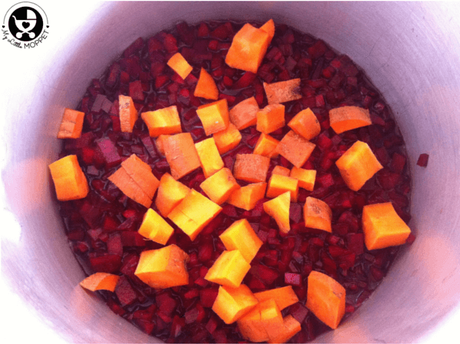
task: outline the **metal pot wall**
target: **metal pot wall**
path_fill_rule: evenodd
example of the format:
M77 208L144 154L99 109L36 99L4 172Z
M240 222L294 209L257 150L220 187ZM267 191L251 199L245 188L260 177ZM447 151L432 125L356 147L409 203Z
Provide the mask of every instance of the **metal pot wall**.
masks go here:
M441 338L460 339L456 326L460 317L460 217L460 99L460 7L454 3L370 3L324 2L190 3L140 3L66 4L41 3L50 20L49 38L32 51L17 51L5 44L1 53L6 55L3 112L1 161L4 203L2 217L6 227L2 228L2 292L9 315L5 325L6 333L18 340L40 336L56 342L155 342L154 338L148 337L109 310L103 302L81 290L77 283L85 276L67 245L54 198L47 165L57 158L61 143L55 138L63 108L75 106L92 78L99 75L110 61L137 37L150 35L183 19L192 23L204 19L230 19L240 21L274 19L321 38L337 50L348 55L364 69L392 107L407 144L413 180L412 227L417 237L413 245L405 248L381 285L366 303L336 330L318 338L317 342L427 342ZM419 153L430 153L428 168L415 167Z

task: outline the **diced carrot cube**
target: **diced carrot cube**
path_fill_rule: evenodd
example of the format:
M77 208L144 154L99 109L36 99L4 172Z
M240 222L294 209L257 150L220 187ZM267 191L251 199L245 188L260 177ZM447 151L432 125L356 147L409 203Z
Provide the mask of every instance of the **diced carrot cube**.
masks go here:
M222 210L222 208L198 192L193 189L192 188L185 198L169 213L168 218L172 221L189 236L193 242L197 236L209 222L219 214Z
M102 272L96 272L86 278L80 282L80 286L84 288L93 292L99 290L107 290L113 292L119 279L119 276L108 273Z
M332 217L332 212L328 204L318 199L311 197L307 197L306 202L304 206L304 218L305 226L308 227L323 230L332 233L331 225Z
M278 165L273 169L272 174L273 175L278 175L285 176L289 177L291 172L288 168Z
M257 112L259 111L259 107L255 97L251 97L242 101L233 107L229 112L229 118L230 122L234 124L238 130L242 130L257 123Z
M121 130L123 132L132 132L135 124L138 118L138 112L134 105L133 99L131 97L122 95L120 93L119 98L119 114Z
M166 173L161 177L155 204L159 211L162 216L167 217L172 210L185 198L190 191L188 187L181 183L175 180L169 173Z
M337 134L350 130L370 125L372 124L369 111L370 110L354 106L345 106L329 110L329 115L330 125Z
M321 131L321 127L319 122L315 114L308 108L299 112L288 124L288 125L293 131L307 140L310 140L318 135Z
M133 180L145 193L152 200L159 185L158 179L153 175L151 167L140 159L133 153L129 158L122 162L121 166L125 169L127 173Z
M139 234L153 241L163 245L167 245L166 244L173 233L174 229L156 212L153 209L149 208L144 216L143 221L138 231Z
M377 159L368 144L361 141L356 141L336 162L336 164L342 177L349 188L354 191L358 191L369 179L373 177L376 172L383 168L383 167Z
M303 166L310 156L316 146L316 145L308 141L304 138L297 134L291 130L283 137L277 147L277 152L281 155L294 165L294 166L299 168Z
M227 203L239 208L243 209L248 211L254 209L254 208L258 201L264 198L265 193L267 185L264 181L260 183L256 183L247 185L238 189L231 194L227 201Z
M407 225L399 216L396 212L391 202L386 203L374 204L364 206L362 215L364 238L367 249L370 250L385 248L404 244L411 232L410 228Z
M72 138L79 138L81 135L83 124L85 113L67 108L65 108L63 116L57 138L61 139Z
M270 299L259 303L260 312L261 316L261 321L266 331L269 338L269 342L273 337L274 339L282 329L284 325L283 317L279 308L277 304L274 299Z
M168 60L167 65L173 69L181 78L185 80L186 78L190 73L193 69L192 67L185 59L180 53L176 53Z
M212 137L195 144L196 149L198 154L203 172L206 178L211 176L218 171L224 167L223 161L220 155L214 139L213 137Z
M141 251L139 262L135 271L135 275L146 284L153 288L157 288L162 289L185 285L187 285L189 281L189 277L186 265L190 258L187 253L186 253L177 246L173 244L156 250Z
M237 322L239 331L244 338L253 342L264 342L269 340L269 338L263 322L261 320L260 303L249 312L240 318Z
M200 75L194 92L194 96L212 100L217 100L219 96L219 92L215 82L211 75L203 68L201 68Z
M239 250L248 263L251 263L252 260L256 255L263 243L259 238L249 223L246 219L242 219L235 222L222 233L219 237L228 251Z
M111 175L108 178L111 182L115 184L125 195L133 200L138 203L148 208L151 206L152 200L145 192L129 175L125 169L121 167Z
M218 101L204 105L198 107L196 111L198 116L202 122L203 128L207 136L224 130L228 128L229 122L229 117L227 101L226 98Z
M294 100L301 99L302 97L300 86L300 78L296 78L298 79L293 79L269 84L263 83L267 99L269 105L278 104L288 102Z
M269 158L260 155L254 154L237 154L236 159L233 170L234 176L237 179L255 183L260 182L265 182L269 168L270 160Z
M297 203L298 189L298 180L290 177L278 174L272 174L268 184L267 192L266 196L269 198L273 198L278 196L286 192L290 192L292 201Z
M61 201L75 200L85 198L89 191L87 180L78 162L76 155L69 155L58 160L49 165L50 172L54 183L57 199Z
M301 331L301 324L291 315L287 315L283 320L283 325L282 330L279 331L273 336L269 339L269 343L285 343L289 341L294 335Z
M160 154L164 156L165 155L164 146L164 141L172 135L161 135L156 138L155 140L155 144L157 149Z
M264 57L271 40L269 35L265 30L258 29L247 23L236 33L226 56L225 61L230 67L252 72L252 73L256 73Z
M232 288L220 285L217 297L211 309L227 324L230 324L236 321L254 308L259 303L251 291L247 286L242 284L237 288Z
M182 131L179 115L177 110L177 106L171 106L166 108L165 108L154 111L145 112L140 115L146 124L149 130L149 135L152 137L157 137L161 135L169 135L183 132Z
M253 295L259 300L257 301L262 302L271 299L275 301L278 306L280 310L282 310L298 302L299 300L291 285L283 287L277 288L256 293Z
M337 328L345 312L346 292L345 288L335 280L327 275L317 271L313 271L309 274L308 278L307 301L306 306L321 321L333 329Z
M290 232L290 225L289 218L290 210L291 192L286 192L271 200L264 203L263 204L264 211L269 215L274 218L281 232L286 233Z
M316 170L308 170L301 168L295 167L295 166L291 169L290 173L290 177L297 179L299 182L299 187L303 188L309 191L313 191L315 183L316 175Z
M239 130L230 122L228 126L225 130L215 133L213 136L219 152L220 154L224 154L229 151L236 147L241 142L242 136Z
M191 134L187 132L173 135L164 140L164 145L165 155L171 169L171 174L175 179L179 179L200 167L201 165L200 160L193 141Z
M276 104L272 105L269 105L262 109L257 112L257 124L256 129L263 133L268 134L279 129L284 127L285 123L285 109L284 105L280 104Z
M279 141L268 135L262 132L254 148L254 154L258 154L270 158L274 158L278 156L278 153L276 149L279 142Z
M240 188L240 187L233 176L231 172L228 168L223 168L217 172L203 181L200 185L201 188L212 201L219 205L225 202L234 191Z
M217 259L208 271L204 278L209 281L215 283L233 288L238 288L251 267L249 263L245 259L239 250L233 250L231 251L224 251Z
M263 26L260 27L260 29L268 33L270 41L273 39L275 32L275 25L273 19L268 20Z

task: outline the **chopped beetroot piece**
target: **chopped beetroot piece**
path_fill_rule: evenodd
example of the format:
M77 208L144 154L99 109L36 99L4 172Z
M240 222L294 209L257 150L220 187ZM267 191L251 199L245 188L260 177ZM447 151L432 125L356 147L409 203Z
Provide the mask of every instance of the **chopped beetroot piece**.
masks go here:
M124 231L121 233L121 240L123 244L123 247L128 246L142 247L145 246L145 240L138 232Z
M425 153L424 154L420 154L420 155L417 161L417 165L423 167L427 167L429 155Z
M289 314L293 316L299 323L303 323L309 312L307 308L299 302L289 307Z
M351 233L347 235L347 244L348 250L352 251L353 252L357 255L363 254L364 250L364 237L363 233Z
M415 241L416 237L413 233L410 233L407 239L406 240L406 244L409 244L410 245Z
M107 242L107 250L109 254L112 254L117 255L121 257L123 253L123 247L121 238L119 234L115 234L110 236Z
M97 272L103 272L112 273L119 269L121 263L121 259L120 256L112 254L103 254L105 255L97 256L90 256L89 258L92 269Z
M263 265L259 264L252 264L251 268L249 271L250 274L257 278L261 281L267 286L271 286L274 282L279 276L278 272Z
M211 335L216 329L218 325L218 322L216 318L217 317L211 316L209 320L206 325L206 328Z
M160 312L166 315L172 315L178 304L176 300L170 296L168 292L164 292L162 293L157 295L155 300L158 308Z
M137 267L139 259L139 256L138 256L134 254L129 254L125 256L124 255L122 262L122 264L120 270L121 273L128 276L132 278L134 277L134 273Z
M215 288L208 288L200 290L200 301L202 306L207 308L211 308L217 296L218 292L219 291Z
M98 147L104 158L105 164L106 164L106 168L110 168L119 165L121 162L121 158L119 154L117 149L112 141L108 138L102 138L95 141Z
M115 293L117 296L122 306L124 306L128 305L132 303L137 299L137 295L126 276L121 276L119 279L115 289Z

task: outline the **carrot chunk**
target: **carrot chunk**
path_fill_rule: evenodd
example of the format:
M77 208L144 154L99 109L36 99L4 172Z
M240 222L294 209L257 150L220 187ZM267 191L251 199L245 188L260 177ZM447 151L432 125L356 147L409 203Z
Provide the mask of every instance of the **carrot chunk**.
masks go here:
M81 135L83 124L85 113L67 108L65 108L63 116L57 138L61 139L72 138L79 138Z
M332 217L332 212L328 204L318 199L311 197L307 197L306 202L304 206L304 218L305 226L308 227L322 230L332 233L331 225Z
M265 193L267 185L268 184L264 182L258 183L250 184L234 191L230 196L227 201L227 203L239 208L243 209L248 211L254 209L254 208L258 201L264 198Z
M302 98L300 87L300 78L296 78L298 79L293 79L269 84L263 83L269 106L270 105L283 103Z
M237 288L232 288L224 286L220 286L216 299L211 309L227 324L233 323L250 311L256 306L258 302L251 291L247 286L242 284Z
M287 124L293 131L307 140L310 140L318 135L321 131L321 127L319 122L315 114L308 108L301 111Z
M200 160L193 141L191 134L187 132L173 135L164 140L164 145L165 155L171 169L171 174L175 179L179 179L200 167L201 165Z
M125 169L121 167L111 175L108 178L111 182L115 184L125 195L133 200L138 203L148 208L151 206L152 200L144 191L129 175Z
M285 343L289 341L294 335L301 331L301 324L291 315L287 315L283 320L283 326L281 330L277 332L275 336L273 336L269 339L269 343Z
M89 191L87 180L78 162L76 155L69 155L58 160L49 165L50 172L54 183L57 199L61 201L75 200L85 198Z
M255 183L260 182L265 182L269 168L270 160L269 158L260 155L254 154L237 154L236 159L233 170L234 176L237 179Z
M209 222L219 214L222 210L222 208L198 192L193 189L192 188L185 198L169 213L168 218L172 221L194 241L197 236Z
M399 216L396 212L391 202L386 203L374 204L364 206L362 218L365 243L368 250L380 249L404 244L411 232L410 228L407 225Z
M167 65L173 69L181 78L185 80L186 78L190 73L193 69L192 67L185 59L180 53L176 53L168 60Z
M84 288L93 292L99 290L107 290L113 292L119 279L119 276L108 273L102 272L96 272L86 278L80 282L80 286Z
M284 127L285 123L285 109L284 105L280 104L272 104L274 105L269 105L262 109L257 112L257 124L256 129L263 133L268 134L279 129Z
M299 182L299 187L304 188L304 189L309 191L313 191L315 183L316 175L316 170L307 170L302 168L298 168L294 166L291 170L290 173L290 177L297 179Z
M159 153L163 156L165 155L164 146L164 141L172 135L161 135L155 140L155 144L157 149Z
M344 287L332 278L318 271L312 271L308 277L307 302L306 307L315 314L316 317L324 323L333 329L337 328L345 312L346 292Z
M194 96L212 100L217 100L219 96L219 92L215 82L211 75L203 68L201 68L200 75L194 92Z
M218 101L204 105L198 107L196 111L198 116L202 122L203 128L207 136L224 130L228 128L229 122L229 117L227 101L226 98Z
M263 322L261 320L260 303L249 312L240 318L237 322L238 328L242 336L248 340L255 342L264 342L269 340L269 338Z
M144 216L142 223L138 231L139 234L153 241L163 245L167 245L166 244L173 233L174 229L156 212L153 209L149 208Z
M304 138L297 134L291 130L283 137L277 147L277 152L281 155L294 165L294 166L299 168L303 166L310 156L316 146L316 145L308 141Z
M258 154L270 158L274 158L278 156L278 153L276 149L279 142L279 141L275 139L269 135L262 133L261 134L254 148L254 154Z
M259 303L260 312L261 316L261 321L266 331L270 341L272 338L276 337L281 330L284 325L283 317L279 308L277 304L274 299L270 299Z
M138 112L134 105L133 99L131 97L122 95L120 93L119 98L119 114L121 130L123 132L132 132L135 124L138 118Z
M290 232L290 227L289 216L290 210L291 192L286 192L271 200L264 203L263 204L264 211L269 215L274 218L281 232L286 233Z
M278 175L285 176L289 177L291 172L289 169L279 165L276 165L272 172L272 175Z
M280 310L282 310L298 302L299 300L291 285L287 286L256 293L253 295L259 300L257 301L262 302L271 299L275 301L278 306Z
M122 162L121 166L125 169L127 173L131 178L145 193L152 200L159 185L159 181L153 174L150 166L137 157L134 153L129 158Z
M233 176L231 172L228 168L223 168L202 182L200 185L201 188L212 201L220 205L225 202L234 191L240 188L240 187Z
M268 33L270 41L270 43L273 38L275 33L275 25L273 19L268 20L263 26L260 27L260 29Z
M273 198L278 196L286 192L290 192L292 201L297 203L298 189L298 180L294 178L288 176L277 174L272 174L268 184L267 192L266 196L269 198Z
M329 115L330 125L337 134L350 130L366 126L373 124L372 123L368 109L366 109L354 106L345 106L329 110Z
M173 178L169 173L166 173L161 177L155 204L159 211L162 216L167 217L172 210L185 198L190 191L190 189L186 186Z
M335 162L338 168L342 177L349 188L354 191L358 191L369 179L373 177L376 172L383 168L383 167L377 159L368 144L361 141L357 141Z
M177 246L173 244L156 250L149 250L141 252L139 262L135 271L135 275L146 284L153 288L157 288L162 289L185 285L187 285L189 281L189 277L186 265L190 258L187 253L186 253Z
M219 152L220 154L224 154L229 151L236 147L240 142L242 138L240 131L230 122L228 126L225 130L215 133L213 136Z
M202 169L205 176L207 178L211 176L225 166L217 148L214 138L211 137L195 144L196 149L199 157Z
M204 278L209 281L215 283L233 288L238 288L241 284L242 281L251 267L249 263L245 259L239 250L233 250L231 251L224 251L217 259L208 271Z
M259 111L259 107L255 97L251 97L242 101L233 107L229 112L229 119L231 123L233 123L238 130L242 130L250 126L256 125L257 121L257 112Z
M149 135L152 137L157 137L161 135L169 135L183 132L182 131L179 115L177 110L177 106L171 106L166 108L165 108L154 111L145 112L140 115L146 124L149 130Z
M252 73L256 73L264 57L271 40L269 35L265 30L258 29L247 23L236 33L226 56L225 62L230 67L252 72Z
M239 250L240 252L248 263L251 263L252 260L256 255L263 243L259 238L249 223L246 219L242 219L235 222L222 233L219 237L228 251Z

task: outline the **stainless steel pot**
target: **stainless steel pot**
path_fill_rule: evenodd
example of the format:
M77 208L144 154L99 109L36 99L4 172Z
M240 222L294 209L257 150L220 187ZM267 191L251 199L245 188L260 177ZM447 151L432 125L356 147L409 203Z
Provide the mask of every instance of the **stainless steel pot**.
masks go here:
M1 42L6 62L2 67L7 78L3 83L2 145L1 156L3 189L2 225L2 288L4 315L3 326L11 341L23 342L43 336L52 342L145 342L154 341L114 314L99 300L82 291L78 284L84 275L68 247L53 197L47 165L56 159L60 146L56 136L63 108L75 106L93 76L99 75L110 61L138 36L147 36L182 19L193 23L202 19L265 20L271 18L322 38L340 52L345 53L362 66L393 108L407 144L414 185L411 226L417 236L415 243L404 250L379 288L363 306L336 330L317 339L322 342L426 342L448 338L458 342L460 338L457 328L460 318L460 210L460 97L460 7L454 3L330 3L326 2L292 3L281 2L233 3L145 3L61 4L41 2L50 20L49 38L31 51L20 51ZM430 153L428 168L414 166L419 153Z

